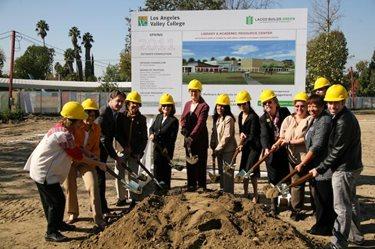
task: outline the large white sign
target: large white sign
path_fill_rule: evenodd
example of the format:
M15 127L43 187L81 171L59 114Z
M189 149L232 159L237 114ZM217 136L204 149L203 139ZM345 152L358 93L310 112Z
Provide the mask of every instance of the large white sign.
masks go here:
M159 98L165 92L172 94L176 102L177 113L181 113L183 105L189 99L187 85L191 79L199 79L203 84L202 96L211 107L212 114L216 96L222 93L228 93L233 103L232 111L238 114L238 109L235 105L234 100L236 93L241 90L248 90L252 98L252 106L261 115L262 108L257 101L262 90L267 88L275 91L281 104L285 106L291 106L293 94L305 89L306 48L307 36L307 9L272 9L270 10L229 10L207 11L173 11L151 12L132 12L132 88L141 92L143 105L142 110L143 114L156 114Z

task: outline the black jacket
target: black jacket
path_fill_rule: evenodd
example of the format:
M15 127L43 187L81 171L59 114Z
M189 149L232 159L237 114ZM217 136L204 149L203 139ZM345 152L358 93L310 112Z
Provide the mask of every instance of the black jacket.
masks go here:
M176 139L178 133L179 123L177 118L173 116L168 116L164 122L163 124L162 122L163 118L163 114L158 114L155 119L149 130L150 135L154 133L154 142L159 144L162 148L167 148L169 156L172 160L175 146ZM160 152L156 147L155 150L154 150L156 154L160 154L161 150Z
M126 144L123 148L127 147L131 147L131 155L138 155L142 157L148 141L147 128L146 117L139 112L133 117L129 116L126 111L122 117L123 120L121 122L122 135L125 139Z
M239 133L244 133L247 137L243 145L244 147L248 147L257 150L261 149L260 138L260 129L259 116L251 109L249 114L246 118L245 122L243 124L243 112L240 113L238 119L239 129Z
M260 120L261 135L260 139L261 143L263 149L270 148L276 141L274 137L274 131L275 127L268 114L266 112L260 117L259 122ZM280 107L278 111L279 111L279 119L277 125L278 129L280 130L281 125L283 121L286 117L290 115L290 114L289 110L285 107Z
M99 113L98 122L101 128L100 147L102 152L100 153L106 152L111 157L116 159L117 155L113 146L113 139L116 139L123 147L126 143L127 138L121 131L121 126L119 123L123 114L118 112L116 113L108 106L106 106L101 108Z
M353 171L362 168L361 134L359 123L353 113L344 106L344 109L332 118L332 127L328 143L328 156L322 161L317 168L318 173L322 174L330 168L334 171L346 171L344 172Z

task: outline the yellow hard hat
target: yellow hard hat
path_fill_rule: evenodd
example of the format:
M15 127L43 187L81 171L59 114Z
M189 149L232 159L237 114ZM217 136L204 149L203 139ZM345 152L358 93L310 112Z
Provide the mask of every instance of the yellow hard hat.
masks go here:
M230 100L228 95L226 94L221 94L217 97L216 102L216 104L221 105L230 105Z
M96 102L96 101L90 98L87 99L82 102L82 107L83 105L84 110L99 110L98 106Z
M244 90L243 90L239 92L238 93L236 96L235 101L236 99L236 104L242 104L250 101L251 99L251 97L248 91Z
M330 85L330 82L328 81L329 80L323 77L318 77L314 84L314 89L313 89L314 91L320 89L324 87L326 87Z
M142 103L141 101L141 97L139 93L136 91L132 91L127 95L126 100L127 101L132 102L140 104Z
M306 92L300 92L298 93L294 96L293 101L305 101L305 103L308 99L308 96Z
M76 119L80 120L87 119L88 115L85 113L84 109L81 104L75 101L69 101L71 102L67 102L63 107L60 113L61 115L62 116L69 119Z
M273 90L268 89L264 89L261 94L259 100L263 103L276 97L276 95Z
M325 96L324 101L329 102L335 102L345 100L347 97L348 99L348 93L346 89L342 85L338 84L333 84L335 85L330 86L327 91Z
M175 104L173 98L170 94L166 93L165 93L160 97L159 104L162 105L171 105Z
M188 85L188 90L197 90L202 91L202 84L199 80L195 79L194 79L190 81Z

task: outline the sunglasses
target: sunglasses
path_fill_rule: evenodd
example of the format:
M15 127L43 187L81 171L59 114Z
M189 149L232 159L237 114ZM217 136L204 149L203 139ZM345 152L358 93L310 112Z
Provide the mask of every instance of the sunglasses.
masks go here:
M248 103L241 103L236 105L239 106L239 107L247 104Z
M171 107L172 105L165 104L160 106L164 107L163 108L167 107Z

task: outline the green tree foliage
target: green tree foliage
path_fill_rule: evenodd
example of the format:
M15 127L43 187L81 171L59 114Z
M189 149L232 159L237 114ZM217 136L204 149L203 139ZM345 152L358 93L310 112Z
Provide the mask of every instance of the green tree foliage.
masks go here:
M85 78L87 82L93 75L93 72L91 58L90 51L92 47L92 43L94 42L93 37L89 32L87 32L83 35L82 40L82 44L84 45L85 49Z
M0 49L0 76L2 76L2 69L6 60L6 58L5 54L1 48Z
M198 0L194 1L188 0L146 0L145 2L145 6L144 10L149 11L162 11L169 10L167 11L182 10L214 10L223 9L225 2L224 0Z
M77 68L78 74L78 80L83 81L83 73L81 57L80 52L81 54L81 48L78 44L78 39L81 38L80 31L77 27L72 27L69 31L69 35L71 38L72 43L73 45Z
M332 83L344 83L343 78L344 68L347 61L348 56L348 52L346 39L344 35L341 31L331 31L333 32L319 34L318 36L308 42L307 47L307 82L306 86L308 91L311 89L317 77L325 77Z
M42 38L43 42L43 46L45 46L45 38L47 35L47 31L49 31L49 26L46 22L45 20L39 20L37 24L36 23L36 27L35 31L37 31L39 36Z
M15 68L14 66L15 77L23 79L30 79L28 78L37 79L46 79L47 74L51 73L54 53L54 49L46 48L48 47L38 46L33 45L28 47L24 54L15 61Z
M74 70L73 65L75 56L74 51L73 49L69 48L65 50L64 55L65 65L68 69L70 74L73 74L74 72Z
M117 64L115 65L108 65L106 69L105 75L103 77L103 81L106 82L116 82L121 81L120 74L119 66Z
M131 81L131 53L125 51L120 54L119 72L121 81Z
M370 64L369 65L369 84L368 88L371 95L371 96L375 96L375 49L374 51L371 60Z

